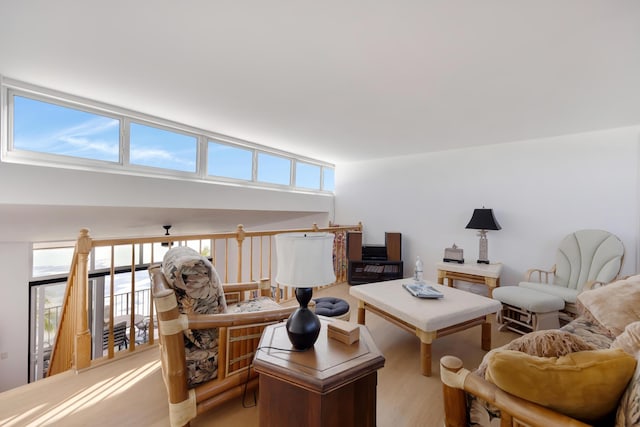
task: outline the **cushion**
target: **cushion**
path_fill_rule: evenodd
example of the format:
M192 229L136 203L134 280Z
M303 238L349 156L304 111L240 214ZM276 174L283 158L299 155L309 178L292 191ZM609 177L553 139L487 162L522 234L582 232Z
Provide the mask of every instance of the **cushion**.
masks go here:
M539 292L543 292L550 295L560 298L564 301L568 303L575 303L579 292L578 290L562 286L542 283L536 282L521 282L517 285L521 287Z
M179 310L183 314L217 314L226 312L226 304L222 284L214 267L208 259L189 247L174 247L165 254L162 265L163 273L169 285L175 292ZM218 348L218 328L189 330L184 331L185 339L185 352L187 367L187 376L188 386L192 387L217 376Z
M486 379L492 382L502 389L512 394L575 418L590 422L600 419L614 410L636 368L636 359L620 349L607 349L575 352L561 357L539 357L516 351L508 350L497 351L490 356L486 372Z
M321 297L314 300L316 304L315 311L316 314L330 317L334 317L343 315L350 311L350 307L348 303L344 300L339 298L331 297Z
M620 335L628 324L640 320L640 275L636 275L623 280L619 280L610 284L591 290L581 293L578 297L578 303L581 310L586 312L610 331L615 336Z
M185 358L187 373L187 384L189 388L217 377L218 357L218 346L211 350L202 349L192 345L189 346L185 346Z
M534 313L546 313L561 310L565 307L565 301L561 298L547 293L521 287L517 286L506 286L494 289L492 296L495 299L503 303L522 308Z
M162 270L169 285L174 289L180 289L190 298L201 300L210 300L216 307L211 310L218 312L222 309L218 307L218 301L211 301L219 296L223 291L221 282L215 269L209 260L190 247L173 247L165 254L162 264Z
M247 300L241 301L237 303L229 305L226 312L230 314L239 313L254 312L271 310L275 310L283 308L283 307L272 299L268 297L258 297L258 298Z
M477 374L484 377L491 352L503 350L508 350L519 351L533 356L546 357L557 357L566 355L573 352L598 349L594 345L571 333L560 330L543 330L529 333L520 337L501 347L493 350L484 357L482 362L476 371Z
M598 322L590 317L582 315L560 328L561 331L564 331L579 337L586 342L592 345L597 349L608 349L611 345L616 337L606 328Z
M614 342L611 344L611 348L621 348L629 354L635 356L640 350L640 321L636 321L626 326L624 332L615 338Z
M638 364L632 378L619 402L616 417L615 425L620 427L635 426L640 425L640 364ZM636 353L636 360L640 357L640 353Z

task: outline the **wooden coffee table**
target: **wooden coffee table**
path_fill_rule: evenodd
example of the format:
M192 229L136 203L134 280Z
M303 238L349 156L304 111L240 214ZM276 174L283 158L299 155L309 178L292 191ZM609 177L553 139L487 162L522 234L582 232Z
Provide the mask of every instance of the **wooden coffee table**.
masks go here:
M422 299L414 297L401 287L403 283L413 283L413 279L396 280L350 287L350 294L358 299L358 323L365 324L365 310L376 314L402 328L417 335L421 342L421 365L422 375L431 376L431 344L436 338L467 329L482 324L482 336L481 343L482 349L488 351L491 347L491 327L487 315L495 313L501 308L501 302L468 292L430 282L426 282L444 294L442 299Z

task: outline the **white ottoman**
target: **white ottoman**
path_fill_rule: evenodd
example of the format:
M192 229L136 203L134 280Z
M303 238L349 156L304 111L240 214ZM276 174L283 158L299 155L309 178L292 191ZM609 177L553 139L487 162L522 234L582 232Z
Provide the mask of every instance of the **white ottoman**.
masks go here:
M500 325L500 330L508 329L518 333L524 334L533 331L559 328L559 315L558 311L563 309L565 305L564 300L559 297L519 286L507 286L495 288L493 292L493 298L502 303L502 308L498 313L497 320Z

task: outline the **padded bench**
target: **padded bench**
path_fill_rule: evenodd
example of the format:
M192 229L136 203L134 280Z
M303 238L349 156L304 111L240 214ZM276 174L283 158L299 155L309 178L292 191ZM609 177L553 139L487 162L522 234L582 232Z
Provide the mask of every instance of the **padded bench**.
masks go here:
M559 328L559 310L563 309L565 305L565 301L559 297L519 286L506 286L497 288L493 292L493 298L501 302L503 307L498 313L497 320L500 325L500 330L508 329L521 334L546 329L555 329Z

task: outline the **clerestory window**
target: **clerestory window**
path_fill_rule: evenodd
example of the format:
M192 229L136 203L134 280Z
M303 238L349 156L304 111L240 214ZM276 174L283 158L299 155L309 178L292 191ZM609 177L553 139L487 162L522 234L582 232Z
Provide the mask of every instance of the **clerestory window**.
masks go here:
M153 176L172 175L182 179L208 180L222 182L316 192L334 192L334 166L323 162L268 148L237 139L140 113L7 79L0 78L3 102L1 107L8 126L2 126L2 161L87 169L103 172L147 174Z

